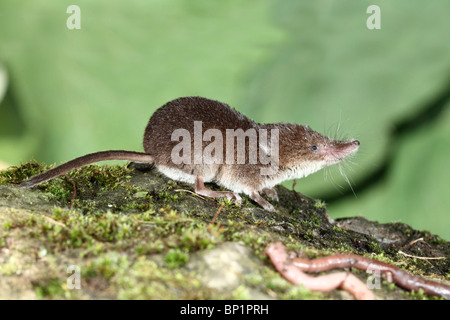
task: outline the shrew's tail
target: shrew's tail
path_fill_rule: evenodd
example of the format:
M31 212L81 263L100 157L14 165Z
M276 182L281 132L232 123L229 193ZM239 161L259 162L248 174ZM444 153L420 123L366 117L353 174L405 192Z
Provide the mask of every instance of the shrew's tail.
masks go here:
M122 160L147 163L153 163L154 161L153 157L147 153L119 150L110 150L108 151L103 151L89 154L79 157L47 171L32 177L28 180L21 183L18 187L31 187L47 181L76 168L82 167L82 166L96 162L110 160Z

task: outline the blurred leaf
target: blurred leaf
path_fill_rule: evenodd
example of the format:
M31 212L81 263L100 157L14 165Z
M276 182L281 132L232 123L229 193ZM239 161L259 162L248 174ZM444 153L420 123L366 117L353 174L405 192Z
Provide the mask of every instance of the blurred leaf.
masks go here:
M286 30L289 40L278 47L273 59L257 70L251 81L247 101L252 108L251 113L262 122L282 121L307 124L319 132L336 137L356 138L362 142L355 161L354 173L349 172L356 184L374 171L385 160L391 130L394 124L421 108L423 103L442 90L442 86L448 79L450 68L450 42L448 36L450 21L446 16L450 9L450 2L398 0L394 3L387 1L315 1L279 0L274 2L273 14L276 23ZM297 189L308 195L320 197L333 191L339 192L340 187L348 184L337 174L333 174L335 182L324 182L324 173L319 173L298 181ZM373 3L381 7L381 30L366 29L367 7Z
M6 69L0 63L0 103L1 103L5 96L8 85L8 77Z
M81 30L69 30L66 26L66 9L73 1L9 1L0 2L0 61L4 62L10 71L15 94L18 98L17 105L24 118L23 132L31 134L38 142L21 161L33 156L41 161L58 162L101 149L119 149L142 150L142 137L145 126L153 111L168 101L184 95L201 95L224 101L234 105L245 88L242 84L249 70L266 58L270 46L282 38L281 33L267 23L269 3L238 0L224 2L167 0L141 1L76 1L81 10Z
M378 185L372 190L358 195L357 199L336 204L331 211L332 217L345 216L360 216L385 222L397 221L406 222L414 227L431 231L445 238L450 240L450 216L447 211L450 207L449 186L450 176L449 164L450 156L450 101L445 110L436 123L424 127L407 137L396 146L397 154L392 164L388 180Z

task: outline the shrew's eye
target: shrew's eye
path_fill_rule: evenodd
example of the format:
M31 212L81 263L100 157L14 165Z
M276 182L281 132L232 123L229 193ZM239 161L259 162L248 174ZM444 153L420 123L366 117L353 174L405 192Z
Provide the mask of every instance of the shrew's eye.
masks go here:
M312 145L311 148L312 151L315 151L319 148L315 145Z

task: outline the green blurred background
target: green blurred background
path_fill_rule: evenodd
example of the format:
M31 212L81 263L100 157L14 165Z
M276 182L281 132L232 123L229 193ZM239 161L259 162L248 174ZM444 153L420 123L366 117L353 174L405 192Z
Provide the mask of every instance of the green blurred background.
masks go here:
M143 130L153 111L168 101L181 96L200 95L225 102L260 122L293 122L310 125L313 129L335 137L360 139L361 147L356 158L344 168L355 190L356 197L335 167L298 181L296 189L309 196L326 200L332 217L361 216L382 222L400 221L450 239L449 157L450 153L450 35L450 1L432 0L359 1L351 0L270 0L232 0L222 1L202 0L92 1L38 0L32 1L0 0L0 161L13 166L33 158L50 163L59 163L90 152L109 149L141 150ZM81 9L81 30L70 30L66 28L67 6L77 4ZM381 30L370 30L366 28L367 7L374 4L381 8Z

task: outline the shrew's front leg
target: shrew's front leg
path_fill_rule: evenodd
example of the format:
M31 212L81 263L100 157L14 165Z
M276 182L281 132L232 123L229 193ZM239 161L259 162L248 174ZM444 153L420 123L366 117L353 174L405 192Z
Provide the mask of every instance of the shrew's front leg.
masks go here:
M276 211L273 205L267 201L256 191L255 191L250 194L250 198L257 203L268 212L274 212Z

